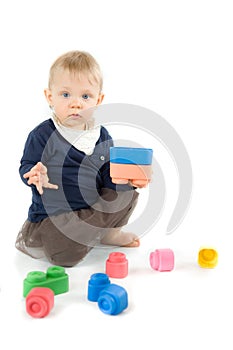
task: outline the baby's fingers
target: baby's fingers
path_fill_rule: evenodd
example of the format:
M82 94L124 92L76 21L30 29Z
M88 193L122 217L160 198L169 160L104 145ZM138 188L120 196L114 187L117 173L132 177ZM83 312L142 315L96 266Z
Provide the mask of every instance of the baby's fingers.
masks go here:
M39 178L36 174L35 176L28 176L29 178L28 182L27 180L28 185L35 184L35 185L39 182ZM26 179L26 176L25 177Z
M32 172L30 171L28 172L24 174L23 173L23 178L25 178L25 179L30 177L32 174Z
M38 178L38 182L36 186L36 187L40 195L42 195L43 194L42 181L40 174Z
M36 187L37 187L37 189L40 195L44 194L43 193L43 188L54 189L58 189L58 185L54 185L54 184L47 183L42 186L42 184L43 183L39 182Z
M47 184L43 186L43 187L51 189L58 189L58 185L53 184L49 183L47 183Z
M23 178L27 178L31 177L38 176L38 171L32 170L28 171L27 173L23 174Z

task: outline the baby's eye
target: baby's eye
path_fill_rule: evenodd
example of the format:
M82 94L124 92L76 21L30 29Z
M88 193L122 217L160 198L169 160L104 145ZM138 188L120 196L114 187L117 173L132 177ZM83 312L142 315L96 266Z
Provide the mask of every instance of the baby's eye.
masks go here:
M70 97L70 94L67 92L63 92L62 95L65 99L66 98Z
M86 100L89 99L90 96L88 94L84 94L83 93L82 98Z

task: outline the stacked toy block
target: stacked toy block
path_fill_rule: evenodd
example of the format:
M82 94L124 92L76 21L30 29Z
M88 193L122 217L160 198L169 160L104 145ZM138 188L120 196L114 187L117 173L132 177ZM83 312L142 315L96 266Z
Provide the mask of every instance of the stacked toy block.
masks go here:
M110 174L113 183L120 184L126 184L129 182L133 185L141 187L145 187L151 180L152 170L152 162L153 150L148 148L142 148L120 147L110 147Z

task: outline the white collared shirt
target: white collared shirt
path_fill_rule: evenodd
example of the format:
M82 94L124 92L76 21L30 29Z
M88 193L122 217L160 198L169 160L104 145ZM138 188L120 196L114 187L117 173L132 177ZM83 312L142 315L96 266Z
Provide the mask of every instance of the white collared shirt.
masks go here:
M56 128L61 135L72 145L77 149L83 152L87 155L91 155L93 153L96 143L98 140L100 136L100 126L96 126L89 130L77 130L70 128L64 126L57 123L53 116L52 119Z

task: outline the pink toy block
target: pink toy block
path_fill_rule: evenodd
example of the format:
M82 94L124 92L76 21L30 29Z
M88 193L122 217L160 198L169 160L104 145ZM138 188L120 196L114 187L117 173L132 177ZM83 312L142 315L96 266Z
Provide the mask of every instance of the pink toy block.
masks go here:
M112 254L111 252L106 262L106 273L109 277L116 278L123 278L127 276L128 274L128 261L125 254L120 252L113 252Z
M29 315L35 318L42 318L47 316L50 312L54 305L54 293L50 288L42 287L34 287L29 293L26 298L26 310Z
M174 266L174 254L172 250L170 249L158 249L156 250L150 254L150 263L151 267L155 270L162 271L169 271L173 270Z

